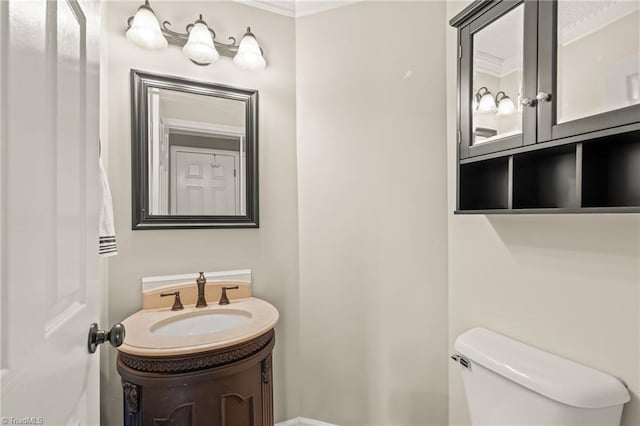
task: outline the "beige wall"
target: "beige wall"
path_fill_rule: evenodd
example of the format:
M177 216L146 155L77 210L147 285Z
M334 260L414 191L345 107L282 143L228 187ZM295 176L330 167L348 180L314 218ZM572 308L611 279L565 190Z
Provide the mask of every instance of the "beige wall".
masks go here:
M240 127L245 127L245 114L246 106L244 102L240 101L213 97L211 96L182 93L164 89L159 90L160 96L160 115L162 119L173 119L220 125Z
M300 343L303 416L343 425L447 425L447 382L446 159L444 95L445 77L444 59L445 7L444 2L363 2L296 20L298 162L300 244Z
M633 400L625 408L623 424L629 426L640 424L640 405L637 394L640 390L639 315L640 259L640 218L636 215L562 215L509 217L505 216L455 216L451 213L455 207L455 97L456 91L455 72L456 34L454 29L447 29L447 99L449 226L449 311L450 351L457 335L471 327L482 326L609 373L622 379L630 388ZM468 425L469 421L458 367L451 364L449 408L451 425ZM448 2L447 18L451 17L469 3L464 2Z
M161 52L144 51L128 43L123 34L127 17L135 12L140 2L107 2L103 16L103 78L108 80L103 84L103 126L102 139L109 154L109 172L114 202L119 255L109 260L108 275L109 323L119 321L141 308L140 281L142 276L244 268L252 268L254 275L254 294L274 304L282 314L278 328L274 371L276 414L277 420L297 416L299 391L296 386L298 305L297 282L297 207L295 125L295 47L293 19L235 3L225 2L156 2L152 5L160 17L171 20L177 29L195 20L199 11L221 37L242 35L249 23L262 44L270 65L264 72L255 74L238 70L228 58L221 58L219 62L208 67L198 67L189 62L175 46ZM240 230L183 230L131 231L130 152L130 68L256 89L260 90L260 164L261 228ZM102 376L103 391L102 416L104 425L116 425L122 421L120 382L114 366L115 351L102 351L110 356Z

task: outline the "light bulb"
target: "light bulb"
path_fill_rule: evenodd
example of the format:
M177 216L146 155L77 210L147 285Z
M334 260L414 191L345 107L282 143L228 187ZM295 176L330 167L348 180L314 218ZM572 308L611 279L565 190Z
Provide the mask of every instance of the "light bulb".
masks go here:
M516 112L516 108L514 102L508 97L504 97L499 101L498 108L498 115L511 115L515 113Z
M495 101L497 105L497 115L504 116L511 115L516 112L516 107L512 100L502 91L499 91L496 96Z
M183 53L187 58L200 65L207 65L218 60L219 58L219 54L215 48L212 35L206 23L202 19L200 15L200 19L196 21L189 32L188 42L183 46Z
M493 113L497 111L495 99L491 93L488 91L482 95L479 101L478 106L478 112L483 113Z
M126 36L127 40L140 47L153 50L162 49L167 47L168 43L161 31L159 23L153 11L150 7L148 1L145 4L139 7L131 22L130 26L126 32Z
M266 65L266 63L259 45L254 35L251 32L249 27L242 39L239 46L238 51L233 60L235 64L241 68L252 71L256 71L264 69Z

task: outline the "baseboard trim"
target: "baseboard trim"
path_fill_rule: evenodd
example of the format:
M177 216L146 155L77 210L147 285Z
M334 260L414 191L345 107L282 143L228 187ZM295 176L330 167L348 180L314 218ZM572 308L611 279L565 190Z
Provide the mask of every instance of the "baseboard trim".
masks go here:
M312 419L301 417L296 418L292 419L276 424L275 426L339 426L337 425Z

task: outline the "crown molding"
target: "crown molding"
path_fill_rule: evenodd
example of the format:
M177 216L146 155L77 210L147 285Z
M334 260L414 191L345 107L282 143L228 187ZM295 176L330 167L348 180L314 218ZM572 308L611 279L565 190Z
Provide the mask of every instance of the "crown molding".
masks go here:
M295 17L301 17L313 15L327 11L363 1L364 0L337 0L325 1L303 0L295 0Z
M275 0L271 1L263 0L232 0L242 4L274 13L290 17L295 17L295 2L292 0Z
M558 37L561 45L565 46L573 42L590 35L619 20L630 14L639 12L640 8L637 2L631 1L613 1L604 4L600 7L590 11L579 20L564 28L559 28L559 32Z
M326 1L310 0L233 0L240 3L274 13L294 18L312 15L351 4L359 2L364 0L330 0Z

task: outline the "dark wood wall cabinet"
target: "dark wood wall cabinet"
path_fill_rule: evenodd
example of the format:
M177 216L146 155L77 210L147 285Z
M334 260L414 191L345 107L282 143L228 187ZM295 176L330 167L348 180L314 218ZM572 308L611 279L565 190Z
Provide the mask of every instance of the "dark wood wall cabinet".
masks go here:
M458 31L457 213L577 213L640 212L640 8L636 2L577 2L569 0L477 0L449 21Z
M124 423L128 426L156 426L169 425L192 426L273 426L272 352L276 335L271 331L243 344L208 352L168 357L142 357L120 352L117 363L117 369L122 378L124 401Z

